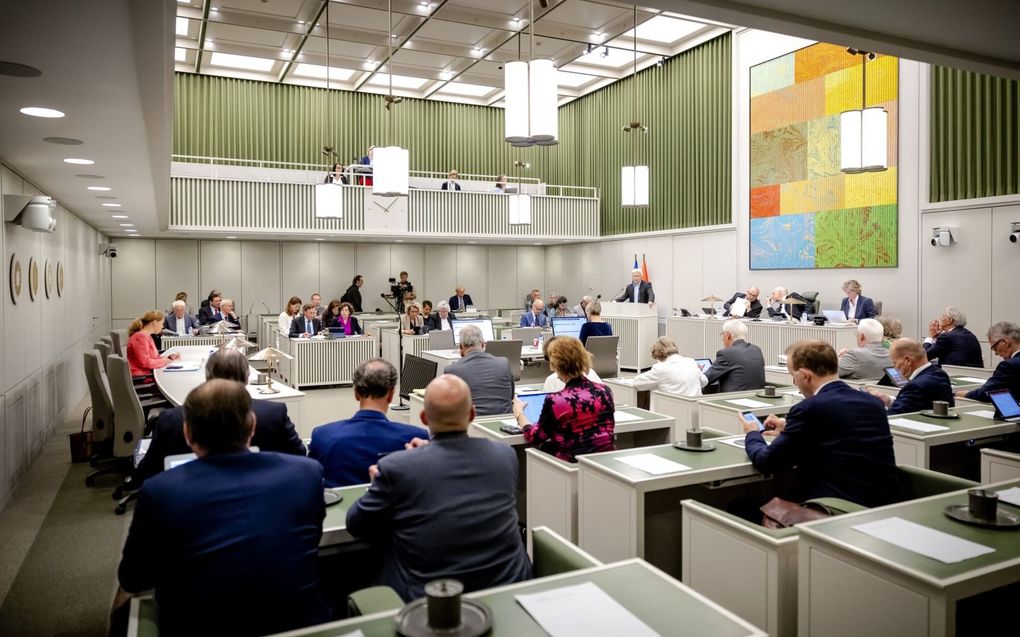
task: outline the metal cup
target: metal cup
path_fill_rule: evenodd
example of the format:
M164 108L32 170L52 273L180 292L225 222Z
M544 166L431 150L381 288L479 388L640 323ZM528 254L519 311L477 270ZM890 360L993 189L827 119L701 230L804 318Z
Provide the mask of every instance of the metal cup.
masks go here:
M687 430L686 435L686 443L688 447L698 448L702 446L702 431Z
M776 386L766 385L763 389L763 395L767 397L776 397Z
M933 413L940 416L944 416L948 415L949 409L949 403L946 401L933 401Z
M461 597L464 587L460 581L453 579L440 579L427 583L424 589L427 599L427 608L428 628L435 630L448 630L456 628L461 625Z
M997 520L997 512L998 494L992 490L984 489L968 489L969 509L970 513L975 517L982 520Z

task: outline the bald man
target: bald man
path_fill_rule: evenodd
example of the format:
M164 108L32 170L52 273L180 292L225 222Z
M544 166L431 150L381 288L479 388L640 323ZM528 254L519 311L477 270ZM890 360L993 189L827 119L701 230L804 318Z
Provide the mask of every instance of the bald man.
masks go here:
M759 318L762 309L762 305L758 298L760 294L759 288L755 286L751 286L745 293L736 292L724 305L724 316L742 316L748 318ZM743 299L743 304L744 308L743 313L735 312L731 313L731 309L738 299Z
M901 388L895 399L885 394L872 390L867 391L880 399L887 406L889 415L900 414L932 409L933 400L946 401L951 406L955 405L952 386L949 376L940 368L929 363L926 353L921 343L907 338L901 338L893 342L889 353L892 364L909 382Z
M424 596L424 584L438 578L457 578L468 592L529 579L532 571L518 529L515 495L517 486L518 463L515 452L506 445L467 436L467 428L476 415L468 385L458 376L445 374L432 381L426 389L421 420L429 429L431 441L414 440L407 449L384 457L369 471L373 484L347 513L347 528L354 536L382 540L387 547L380 582L392 587L406 602Z

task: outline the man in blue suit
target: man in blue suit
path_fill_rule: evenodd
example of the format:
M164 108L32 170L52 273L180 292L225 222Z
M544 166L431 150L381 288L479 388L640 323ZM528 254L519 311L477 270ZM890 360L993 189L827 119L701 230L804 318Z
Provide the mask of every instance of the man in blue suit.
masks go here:
M895 398L873 390L868 390L872 395L880 399L887 407L887 413L891 415L915 412L923 410L931 410L933 401L947 401L951 407L955 404L950 378L942 369L930 363L921 344L911 339L902 338L893 342L889 352L892 364L909 382L902 387Z
M326 487L338 487L369 482L368 468L389 452L400 450L415 437L424 435L423 428L389 421L386 415L393 398L397 380L397 370L392 364L382 358L374 358L362 364L354 371L352 379L355 399L359 401L360 408L351 418L320 426L313 430L308 456L317 460L323 465Z
M823 497L836 497L870 507L896 502L899 496L891 432L884 407L880 401L866 393L852 388L838 378L838 359L832 346L823 341L810 340L797 342L787 350L787 368L805 400L793 406L785 419L770 414L764 428L780 432L770 446L766 444L756 424L749 424L741 420L745 433L745 450L755 469L765 475L795 467L799 467L799 486L786 499L800 501Z
M937 318L929 323L929 337L925 338L924 345L929 360L938 359L939 365L953 365L975 367L983 367L983 357L980 344L976 336L965 327L967 320L965 314L956 307L950 306Z
M169 335L191 335L195 329L199 327L199 323L195 317L186 313L186 306L185 302L181 300L177 300L172 305L172 312L167 315L164 324L163 333Z
M878 314L873 300L867 297L861 295L861 284L853 278L844 283L842 289L846 296L841 303L841 310L848 319L852 321L859 321L865 318L875 318Z
M520 320L520 327L545 327L548 323L548 318L544 311L545 305L541 299L535 299L532 303L529 310L523 314Z
M159 626L161 635L264 635L328 621L332 612L318 593L316 564L325 514L321 465L309 459L270 452L251 453L247 448L256 428L249 395L243 384L215 378L194 389L185 400L185 436L199 459L153 477L142 487L118 571L121 588L131 594L153 589L159 606Z
M529 579L532 570L519 533L515 498L519 462L510 446L467 435L468 426L475 416L469 386L457 376L445 374L432 381L426 390L421 420L431 431L431 442L416 439L411 449L386 456L368 471L374 477L369 490L347 511L347 529L355 536L380 540L386 544L381 582L392 587L406 602L423 596L425 583L438 578L457 578L468 592Z
M470 295L465 293L465 288L461 286L456 288L455 295L450 297L448 301L450 309L456 312L461 312L466 311L467 307L474 305Z
M992 351L1004 359L997 366L992 376L980 387L968 392L960 391L957 395L970 399L986 402L991 402L988 392L1007 388L1014 397L1020 396L1020 326L1010 322L1000 322L991 326L988 332L988 336Z

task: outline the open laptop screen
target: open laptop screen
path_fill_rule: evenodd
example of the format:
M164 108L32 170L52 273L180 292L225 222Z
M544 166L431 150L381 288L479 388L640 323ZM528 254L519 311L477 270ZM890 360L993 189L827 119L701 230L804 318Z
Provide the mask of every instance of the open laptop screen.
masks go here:
M848 320L845 313L840 310L823 310L823 313L827 320L832 323L844 323Z
M451 322L455 345L459 345L460 341L459 335L461 330L468 325L475 325L481 330L484 340L487 342L495 340L491 318L479 318L477 319L456 319Z
M1020 418L1020 404L1015 397L1013 397L1009 390L1003 389L1004 390L991 391L987 393L1003 419L1008 420L1016 418Z
M552 332L554 336L571 336L575 338L579 337L581 327L587 319L582 316L574 316L570 317L552 317Z

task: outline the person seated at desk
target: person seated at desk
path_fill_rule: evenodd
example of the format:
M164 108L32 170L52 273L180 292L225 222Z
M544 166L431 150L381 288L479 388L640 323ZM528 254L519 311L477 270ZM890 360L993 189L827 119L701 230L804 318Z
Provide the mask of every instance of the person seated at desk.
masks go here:
M175 300L172 306L172 312L166 316L162 333L170 335L187 336L193 334L195 329L199 327L197 319L193 316L186 313L186 303L182 300Z
M875 317L883 326L883 346L887 348L891 348L892 342L902 337L902 322L897 318L883 315Z
M764 357L759 347L746 342L747 327L741 320L731 319L724 323L720 335L724 349L717 351L715 360L705 373L709 383L719 381L719 392L747 391L765 388Z
M278 329L281 334L289 334L293 319L300 314L302 306L302 302L300 298L293 296L288 301L285 311L278 316Z
M553 372L545 379L542 391L544 393L558 392L564 389L566 385L564 381L560 380L556 372ZM592 366L585 376L593 383L604 384L602 379ZM543 352L546 361L549 362L549 355L548 351L550 344L558 338L563 337L552 336L544 341Z
M530 293L525 296L524 311L526 312L530 311L535 300L541 300L541 293L539 289L533 289ZM544 301L543 306L544 308Z
M879 380L884 376L886 368L891 367L890 352L882 344L884 330L881 324L877 320L870 318L860 319L857 328L857 348L839 350L838 377L848 379Z
M179 359L180 355L174 352L160 356L152 336L161 334L163 330L164 314L158 310L150 310L132 322L128 329L129 336L126 347L126 357L132 377L149 377L153 375L153 370L165 367L170 361Z
M344 165L340 162L335 162L330 170L325 176L324 183L332 184L347 185L348 183L347 177L344 174Z
M385 456L368 470L373 482L366 493L354 503L346 515L347 530L356 537L382 541L385 552L380 582L393 588L405 602L422 597L425 583L442 578L454 578L463 583L465 593L530 579L532 569L520 535L516 507L518 462L515 451L505 444L466 435L476 415L469 386L459 378L446 374L435 378L426 388L421 419L431 433L431 442L416 438L410 449Z
M331 610L319 594L316 567L325 511L321 465L307 458L270 452L251 453L248 448L256 427L251 398L243 384L229 380L211 379L191 392L184 403L184 436L198 458L147 480L141 489L117 573L122 590L132 595L155 588L160 635L265 635L331 620Z
M596 300L588 306L588 320L581 325L578 337L582 345L586 345L587 339L592 336L613 336L612 326L608 323L604 322L601 316L601 305L600 301Z
M474 304L470 295L465 293L465 288L461 286L458 286L455 291L455 295L450 297L448 301L449 307L451 310L461 312L466 311L469 306L473 306Z
M443 182L440 188L441 190L458 191L463 190L457 180L459 176L458 171L454 169L449 171L447 180Z
M234 301L230 299L222 299L220 307L220 311L222 315L222 320L228 323L230 327L236 330L240 330L241 328L239 317L235 313Z
M787 291L785 287L777 286L771 293L764 308L767 312L767 316L771 319L788 319L787 306L782 302L787 296Z
M848 319L855 322L859 321L865 318L874 319L878 314L873 300L867 297L861 295L861 285L856 279L850 279L843 284L842 290L846 296L841 302L841 310Z
M190 306L187 305L188 298L188 294L183 291L179 291L175 296L175 301L183 301L186 306L186 314L194 316L191 310ZM172 306L169 313L174 312Z
M199 322L203 326L219 322L224 319L220 310L222 298L222 294L216 290L212 290L207 297L207 302L200 308L198 316Z
M408 335L415 335L420 334L425 321L420 315L420 308L417 303L413 302L407 305L405 313L400 318L400 329L403 334Z
M434 331L448 330L452 329L451 321L456 320L456 315L450 311L450 307L446 301L439 301L436 312L430 314L424 321L424 326L429 332Z
M557 297L555 304L549 317L570 317L577 316L570 307L568 301L567 297L561 295Z
M447 366L443 373L458 376L470 386L475 409L480 416L511 413L512 408L512 400L514 396L514 381L508 359L494 356L484 351L485 343L481 330L476 325L466 325L460 332L458 345L461 359Z
M308 457L318 460L323 466L326 487L339 487L370 482L369 467L379 462L380 458L392 452L404 449L406 443L424 434L420 427L393 422L386 417L397 383L397 370L392 364L382 358L374 358L360 365L353 372L352 381L355 400L359 402L359 410L350 418L319 426L313 430Z
M983 368L983 356L980 344L975 335L965 327L967 322L966 315L956 307L950 306L938 317L929 323L929 336L923 341L929 360L938 359L939 365L953 365Z
M289 335L290 338L309 338L322 332L322 326L320 320L315 317L315 308L310 304L305 304L302 309L304 315L294 318L291 324Z
M548 318L545 312L545 304L540 298L534 299L528 311L521 316L519 327L546 327L548 324Z
M761 312L763 308L761 303L758 299L760 292L758 287L752 286L744 293L736 292L723 306L723 316L730 316L752 318L759 318ZM742 312L733 307L736 302L738 306L743 306ZM737 299L743 299L743 303L737 303ZM731 307L734 311L731 314Z
M687 396L700 396L708 381L707 377L701 371L694 359L680 355L676 341L666 335L654 341L651 350L652 358L657 361L650 370L632 378L630 384L639 391L652 391L656 390L676 395Z
M1020 326L1011 322L999 322L991 326L988 331L988 339L991 344L992 351L1003 359L996 367L992 376L979 388L969 391L960 391L957 395L966 398L983 402L992 402L987 393L996 390L1007 389L1015 397L1020 396L1020 348Z
M591 296L586 295L581 297L579 304L572 308L574 315L579 316L583 316L587 317L587 308L593 300Z
M362 298L360 288L365 284L362 275L355 275L352 280L352 283L341 297L341 302L349 302L353 307L355 312L359 313L363 311L362 306Z
M946 401L951 406L955 405L951 381L948 375L940 368L930 363L921 344L916 341L906 338L895 340L889 351L892 364L909 382L899 390L898 394L894 397L872 389L866 390L883 402L889 415L908 413L932 409L933 401Z
M632 282L626 286L622 295L614 300L618 302L654 303L655 295L651 283L643 280L643 275L641 270L636 268L631 271Z
M353 308L351 303L339 303L339 317L336 319L331 327L342 330L342 332L345 336L360 335L364 335L364 329L361 327L357 317L353 316Z
M796 502L823 497L836 497L869 507L879 506L897 501L899 493L892 437L885 409L881 401L866 393L852 388L837 377L837 356L831 345L822 341L808 340L795 343L787 351L787 366L795 384L806 399L792 407L786 419L770 414L764 422L766 430L779 432L771 445L766 444L756 424L746 422L739 416L745 434L745 451L755 469L763 474L772 474L795 467L799 470L798 486L791 493L780 496Z
M319 318L323 328L327 329L335 327L340 315L341 301L334 299L327 306Z
M614 450L615 408L612 392L604 385L593 382L586 377L591 365L591 356L577 338L560 337L553 340L548 347L549 366L565 385L564 390L546 395L538 422L530 423L524 413L525 404L518 398L514 399L513 412L527 443L536 445L542 450L568 462L576 462L576 455Z
M255 429L251 444L263 452L268 451L304 456L306 450L288 414L287 404L281 402L260 399L252 401L251 410L255 417ZM176 407L161 412L154 427L149 448L133 474L133 483L138 486L164 470L164 461L167 456L187 453L191 451L184 433L184 407ZM247 385L250 371L248 361L241 352L231 349L217 349L208 359L205 369L206 380L221 379Z

